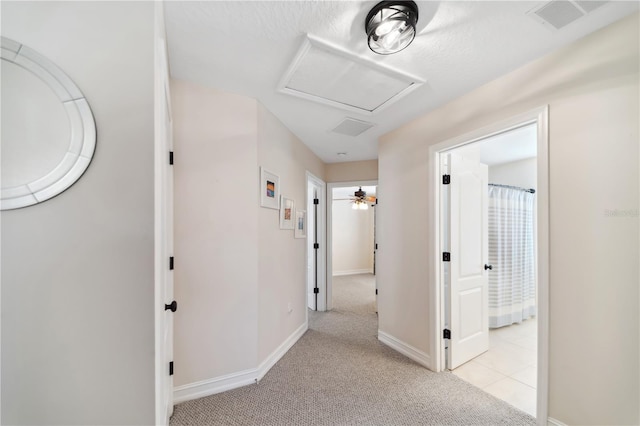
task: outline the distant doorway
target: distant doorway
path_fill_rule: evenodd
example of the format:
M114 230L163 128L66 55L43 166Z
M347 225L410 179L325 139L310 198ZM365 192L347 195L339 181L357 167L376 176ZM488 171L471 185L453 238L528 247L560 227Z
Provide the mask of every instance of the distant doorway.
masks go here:
M353 182L332 183L328 185L327 232L327 310L332 309L337 297L341 294L348 295L348 290L343 287L344 292L334 292L335 285L350 286L360 286L366 283L373 284L371 291L375 303L375 298L377 291L375 283L375 260L376 252L375 221L377 194L377 181L357 181Z

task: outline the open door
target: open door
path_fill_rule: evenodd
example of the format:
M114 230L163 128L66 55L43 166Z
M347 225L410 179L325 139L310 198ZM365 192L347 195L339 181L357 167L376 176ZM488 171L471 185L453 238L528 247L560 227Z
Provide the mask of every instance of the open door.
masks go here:
M450 171L450 278L449 292L450 308L449 312L450 338L447 367L453 369L485 352L489 349L488 319L488 277L485 264L488 258L488 225L487 221L488 199L488 167L479 161L479 156L457 152L452 152L449 159Z
M321 311L326 311L326 241L326 183L307 171L307 264L307 307L312 310Z
M154 213L155 217L154 230L154 259L155 281L154 285L155 317L155 425L167 425L173 412L173 313L177 308L177 304L173 299L173 265L174 261L173 230L173 137L167 51L164 29L163 3L158 2L155 7L156 31L155 38L154 115L155 134L154 171Z

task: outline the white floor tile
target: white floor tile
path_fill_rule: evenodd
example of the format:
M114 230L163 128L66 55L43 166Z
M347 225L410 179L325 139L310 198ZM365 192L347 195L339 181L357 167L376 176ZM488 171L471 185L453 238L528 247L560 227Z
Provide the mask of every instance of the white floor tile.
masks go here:
M458 368L453 371L457 376L532 415L536 416L537 354L537 320L534 318L515 325L489 330L489 351Z
M536 415L536 390L533 388L511 378L506 378L484 388L485 391L510 404L534 416Z
M483 388L502 379L506 378L506 376L496 371L482 365L474 361L471 361L453 370L453 374L470 383L479 388Z
M537 388L537 366L530 366L526 368L511 375L510 377L514 379L535 389Z
M527 350L508 343L496 346L473 360L480 364L497 371L507 376L509 376L525 368L530 365L535 361L535 357L532 358L532 354Z

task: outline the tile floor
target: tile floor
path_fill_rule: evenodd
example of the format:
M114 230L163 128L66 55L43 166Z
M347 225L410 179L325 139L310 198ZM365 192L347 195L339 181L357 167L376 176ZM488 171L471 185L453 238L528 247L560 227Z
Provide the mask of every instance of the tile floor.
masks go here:
M518 324L490 330L490 350L453 370L453 374L493 395L534 416L536 415L537 351L537 320L533 318Z

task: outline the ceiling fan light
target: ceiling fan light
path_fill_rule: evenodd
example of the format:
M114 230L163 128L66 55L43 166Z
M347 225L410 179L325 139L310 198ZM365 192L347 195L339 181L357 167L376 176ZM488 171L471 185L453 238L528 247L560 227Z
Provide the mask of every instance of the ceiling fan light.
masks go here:
M415 28L418 17L418 9L416 3L412 1L384 1L377 4L369 13L366 20L365 27L368 38L368 44L370 49L374 52L380 54L390 54L398 52L404 49L412 42L415 37Z

